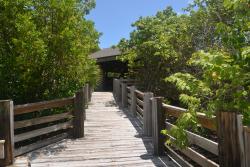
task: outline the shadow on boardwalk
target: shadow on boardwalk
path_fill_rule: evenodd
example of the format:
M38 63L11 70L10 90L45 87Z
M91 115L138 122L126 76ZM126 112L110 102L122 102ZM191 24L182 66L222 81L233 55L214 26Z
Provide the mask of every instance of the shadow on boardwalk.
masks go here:
M139 138L142 140L145 147L147 151L147 153L140 155L141 159L150 160L154 163L155 166L162 166L173 167L178 166L173 162L172 162L170 158L167 155L165 156L158 157L153 155L153 151L152 138L147 136L143 135L143 123L141 118L133 116L134 115L130 112L129 108L122 108L120 103L118 103L116 99L112 102L119 106L119 111L121 115L125 115L129 120L132 124L136 130L138 134L134 136L137 138Z
M32 152L20 158L28 158L30 162L31 167L86 167L91 166L95 167L100 166L125 166L129 167L138 166L148 166L146 167L157 166L161 167L168 166L175 166L173 162L166 157L160 157L153 156L152 142L150 137L143 136L142 123L138 118L133 117L131 113L126 109L122 109L117 106L112 94L109 92L94 92L89 107L86 111L87 117L85 124L85 137L83 138L74 140L70 139L66 139L60 142L50 145L49 146Z

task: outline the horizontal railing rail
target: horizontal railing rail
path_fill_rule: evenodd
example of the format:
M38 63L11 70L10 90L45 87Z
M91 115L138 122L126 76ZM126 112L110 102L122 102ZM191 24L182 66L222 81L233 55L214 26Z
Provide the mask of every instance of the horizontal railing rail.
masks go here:
M143 92L139 90L133 85L128 86L126 80L114 79L114 95L118 103L122 101L122 107L128 107L129 111L135 116L139 118L143 124L143 131L145 136L152 136L154 151L154 155L162 155L166 153L182 166L191 166L195 163L201 166L218 167L220 163L221 165L228 164L227 157L236 157L239 159L234 159L232 163L241 163L242 167L250 167L250 127L242 126L242 116L239 115L232 112L218 112L220 115L208 117L206 114L197 112L197 122L211 134L210 139L209 137L186 130L187 137L190 146L185 149L180 149L174 145L176 139L168 133L165 137L161 134L161 130L165 129L169 130L174 127L175 127L174 122L187 111L186 109L169 105L163 103L163 98L159 97L153 97L153 94L149 92ZM173 143L171 146L165 144L166 137ZM235 142L235 144L229 144Z
M211 118L207 117L204 113L201 113L197 112L197 117L198 123L199 123L205 128L209 129L213 131L216 131L216 121L215 116L211 116ZM163 107L167 115L170 115L177 118L181 116L185 111L186 113L186 109L180 108L178 107L165 104L163 104Z
M18 115L32 112L42 110L54 108L61 107L75 103L74 102L74 97L68 97L70 98L58 99L49 101L45 101L36 103L32 103L21 105L16 105L14 108L14 115Z
M74 97L65 98L26 104L14 106L11 100L0 101L0 111L1 109L0 115L3 122L5 128L3 132L0 136L0 139L3 139L8 142L0 142L0 166L4 166L12 164L15 156L18 156L31 151L45 146L61 140L68 137L79 138L84 136L84 129L85 109L87 105L91 98L92 88L87 85L76 93Z

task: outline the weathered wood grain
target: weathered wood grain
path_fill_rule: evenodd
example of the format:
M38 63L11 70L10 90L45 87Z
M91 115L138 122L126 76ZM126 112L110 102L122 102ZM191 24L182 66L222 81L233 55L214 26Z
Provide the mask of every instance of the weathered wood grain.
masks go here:
M123 108L127 107L127 99L128 101L127 94L127 84L125 83L121 83L122 88L121 86L122 96L122 106Z
M143 108L144 102L141 100L137 98L136 97L136 101L138 105L142 108Z
M185 155L195 162L201 166L208 167L219 167L219 165L211 160L207 158L193 149L189 147L185 148L187 149L178 149L180 151ZM173 143L176 139L169 135L168 134L169 139L170 139ZM167 147L169 147L166 144L164 145ZM175 148L177 149L177 147Z
M187 131L186 130L188 138L190 144L194 144L201 147L202 148L216 155L218 155L218 143L215 142L198 135L194 133ZM166 127L169 131L174 125L166 121Z
M13 105L13 101L9 100L1 100L0 103L0 139L4 139L5 140L4 147L4 153L5 157L4 159L0 159L0 166L5 166L13 163L14 159L14 120Z
M143 95L144 93L138 90L135 90L136 96L137 96L141 98L143 98Z
M74 116L73 123L73 137L76 138L80 138L84 136L84 121L86 118L85 104L86 102L85 95L85 91L86 90L82 89L76 93L74 101L74 105L73 116Z
M0 140L0 159L4 159L5 158L4 149L5 140Z
M85 137L76 139L67 139L44 148L42 148L27 154L26 156L31 160L30 163L32 167L91 167L106 166L111 167L126 166L130 167L137 166L152 167L156 166L163 167L174 167L176 166L174 162L164 158L160 158L153 155L152 141L151 137L147 137L143 136L142 123L129 111L119 109L114 100L111 93L99 92L95 92L92 97L92 100L87 111L86 109L87 118L85 122Z
M170 147L166 145L166 150L168 154L169 155L176 161L177 161L180 166L183 167L193 167L193 165L192 165L188 162L182 157L171 148Z
M154 97L152 100L152 119L153 123L152 134L153 145L154 151L154 155L160 156L158 155L164 155L164 148L165 138L161 132L165 127L164 113L162 103L163 105L163 97Z
M219 162L221 166L222 167L230 167L241 166L242 163L241 158L241 152L239 132L238 124L238 117L236 112L217 112L216 118L217 120L217 129L219 149ZM240 124L242 125L242 121Z
M14 124L15 129L23 128L25 127L32 126L40 124L47 123L55 121L62 120L60 119L72 118L72 112L65 112L67 113L58 114L47 116L36 118L31 119L22 121L16 121Z
M137 97L136 99L135 89L136 90L135 86L131 86L130 88L131 96L131 100L130 111L135 118L136 115L136 101Z
M246 167L250 166L250 128L246 126L243 128L244 138L244 142L245 158L245 167Z
M203 113L197 113L197 119L200 124L204 127L213 131L216 131L216 123L215 116L211 117L213 118L209 118ZM163 108L165 109L166 114L173 116L178 118L179 117L185 112L186 112L186 109L181 108L179 107L163 104Z
M136 105L136 109L138 113L142 116L143 116L143 109L138 105Z
M147 136L152 136L152 108L150 99L153 97L153 93L149 92L145 92L147 93L144 93L143 102L143 125L144 135Z
M57 135L46 139L41 141L39 141L35 143L21 147L17 149L15 149L14 154L16 156L23 155L21 154L27 153L36 149L46 146L50 144L52 144L58 141L60 141L64 139L68 136L68 133L63 133L58 135Z
M22 134L15 135L14 140L16 142L17 142L29 139L35 137L39 136L53 132L64 129L67 129L72 127L72 121L67 121L69 122L62 123L47 127L31 131L24 133L20 133Z
M16 115L25 114L23 113L28 113L36 111L58 107L61 107L67 105L73 104L74 100L74 97L69 97L71 98L55 99L57 100L46 101L35 103L31 103L22 105L18 105L14 106L14 114Z

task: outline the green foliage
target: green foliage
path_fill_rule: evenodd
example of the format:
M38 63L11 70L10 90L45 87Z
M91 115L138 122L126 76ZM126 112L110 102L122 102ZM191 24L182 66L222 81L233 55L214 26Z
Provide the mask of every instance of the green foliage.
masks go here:
M174 74L165 80L175 84L178 89L183 93L180 97L181 102L187 105L188 109L188 113L201 112L203 112L210 116L216 112L224 111L228 111L242 113L244 117L244 124L250 125L250 119L249 115L250 111L250 72L249 65L250 61L249 56L249 43L250 39L249 32L249 23L250 15L248 7L249 4L244 1L237 1L233 2L229 1L219 1L223 2L221 8L216 8L218 4L213 1L200 1L196 3L200 6L203 3L207 4L197 11L207 11L206 15L211 18L214 17L212 13L217 13L218 21L214 23L215 33L213 37L217 44L216 45L207 47L207 52L203 51L199 51L193 54L191 58L187 63L191 66L198 66L202 71L202 76L194 76L190 74L178 73ZM184 124L188 122L184 117L180 117L177 122L178 131L174 128L167 132L177 138L175 144L182 148L186 146L186 143L180 143L180 141L186 141L183 134L185 129L190 128L190 124ZM221 10L224 10L222 15L220 15ZM196 128L197 123L192 127ZM232 18L227 18L230 14Z
M94 24L90 21L86 20L84 16L95 5L94 1L87 1L69 0L65 1L57 0L38 0L34 1L30 0L0 0L0 32L0 89L1 99L11 98L17 103L23 103L55 98L60 97L70 96L85 83L89 82L94 86L99 71L94 62L87 56L92 52L98 49L98 42L99 34L94 28Z
M185 64L188 59L193 51L194 50L191 43L191 39L189 37L188 33L187 25L191 24L188 16L182 15L178 16L169 6L163 11L157 13L156 16L141 18L132 25L137 28L130 35L130 40L123 39L118 45L123 55L121 59L129 62L130 72L130 77L136 77L138 79L144 90L148 91L152 91L160 95L164 95L168 91L175 91L174 87L169 87L165 88L166 86L164 79L167 75L173 74L174 72L181 71L185 70ZM178 98L173 96L168 98L171 100L175 100Z
M132 25L136 28L131 34L129 40L122 39L119 46L123 54L122 61L128 61L130 69L130 76L138 79L145 90L152 91L156 94L166 97L169 102L176 105L177 98L182 106L187 107L187 113L183 114L176 122L176 126L169 131L163 131L164 133L169 134L176 138L174 144L183 148L189 143L186 137L185 129L196 130L199 125L196 119L196 113L201 112L211 116L220 111L228 111L242 113L244 116L244 124L250 125L250 72L250 13L248 0L193 0L195 1L186 8L187 15L178 15L169 8L157 13L156 16L141 18ZM166 143L171 143L170 140Z

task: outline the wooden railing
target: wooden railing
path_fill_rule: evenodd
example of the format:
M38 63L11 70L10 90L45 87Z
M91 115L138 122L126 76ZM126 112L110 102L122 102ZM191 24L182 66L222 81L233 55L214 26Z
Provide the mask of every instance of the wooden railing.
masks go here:
M19 105L13 105L13 101L10 100L0 101L0 118L1 124L0 139L2 139L6 142L0 141L0 166L11 165L15 157L31 151L61 140L68 137L79 138L84 136L84 129L85 109L87 105L91 98L92 89L87 84L82 89L75 93L75 96L73 97L66 98L27 104Z
M173 118L179 118L187 110L182 108L165 104L164 105L162 97L153 97L153 93L140 91L132 84L128 85L126 80L114 79L114 90L113 92L118 104L121 103L122 107L127 107L131 113L142 121L144 135L148 136L152 136L154 151L154 155L162 155L166 153L182 166L191 166L193 162L201 166L212 167L225 166L235 166L250 167L250 128L242 125L242 116L232 112L218 112L219 116L208 117L203 113L197 113L197 122L204 128L210 130L210 132L217 136L217 142L197 134L193 132L187 131L187 135L190 146L185 149L179 149L175 146L170 146L165 144L166 136L161 135L161 130L166 129L170 129L175 126L169 121ZM173 141L177 140L172 136L169 135L166 137Z

